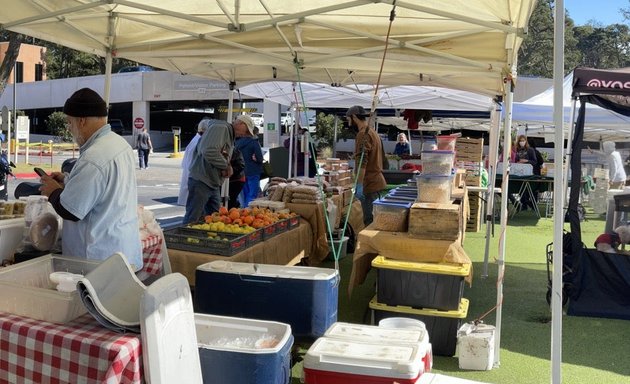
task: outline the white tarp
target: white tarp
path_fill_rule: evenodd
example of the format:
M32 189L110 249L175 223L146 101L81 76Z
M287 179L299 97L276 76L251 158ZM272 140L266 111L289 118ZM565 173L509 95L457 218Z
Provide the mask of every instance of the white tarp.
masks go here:
M343 85L356 84L376 84L388 30L393 1L329 0L305 1L269 0L224 0L215 2L196 0L64 0L5 0L0 19L3 28L103 56L107 53L169 70L245 84L263 80L301 81ZM511 73L528 19L535 5L535 0L453 0L449 1L427 0L422 2L396 1L395 20L391 24L388 51L380 84L395 85L432 85L472 91L491 96L503 94L503 78Z
M360 105L368 108L371 104L374 91L374 86L356 85L341 87L333 87L327 84L319 83L301 83L273 81L251 84L240 88L241 94L248 96L270 100L283 105L289 105L302 104L309 108L347 108L354 105ZM380 87L378 93L378 101L377 108L470 111L490 111L495 107L491 97L470 92L439 87L423 86L396 86L394 87Z

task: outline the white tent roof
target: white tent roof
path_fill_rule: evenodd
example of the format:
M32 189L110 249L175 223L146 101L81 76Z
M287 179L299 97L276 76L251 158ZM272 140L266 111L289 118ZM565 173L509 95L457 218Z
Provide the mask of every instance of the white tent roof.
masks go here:
M393 0L327 0L305 1L269 0L224 0L215 2L195 0L8 0L3 2L0 24L3 28L103 56L107 53L170 70L244 84L269 79L346 85L351 84L376 84L386 39ZM397 1L381 83L391 85L434 85L473 91L492 96L503 93L503 77L511 72L535 0L453 0L449 1L427 0L422 2Z
M319 83L300 83L273 81L269 82L251 84L240 88L241 93L248 96L266 99L285 105L302 104L310 108L347 108L354 105L369 107L374 93L374 86L357 85L344 87L333 87L327 84ZM412 109L443 110L468 111L489 111L494 107L492 98L470 92L438 87L402 86L394 87L380 87L378 94L378 108Z
M531 136L552 136L554 131L553 120L553 86L541 93L530 98L521 103L513 103L513 123L527 124L527 134ZM630 118L592 104L586 103L586 109L584 135L586 141L598 141L602 140L621 141L630 141ZM573 71L563 80L563 91L564 121L567 126L571 117ZM578 102L576 106L575 119L577 115Z

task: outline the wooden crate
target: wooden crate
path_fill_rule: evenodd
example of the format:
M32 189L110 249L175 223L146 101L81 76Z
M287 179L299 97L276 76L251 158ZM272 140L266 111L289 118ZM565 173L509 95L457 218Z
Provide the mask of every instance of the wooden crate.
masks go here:
M461 234L462 224L461 206L457 204L421 203L414 203L411 208L409 218L408 233L412 236L423 239L448 240L454 241L460 238Z
M457 161L481 161L483 154L483 139L458 138L456 145L456 151Z

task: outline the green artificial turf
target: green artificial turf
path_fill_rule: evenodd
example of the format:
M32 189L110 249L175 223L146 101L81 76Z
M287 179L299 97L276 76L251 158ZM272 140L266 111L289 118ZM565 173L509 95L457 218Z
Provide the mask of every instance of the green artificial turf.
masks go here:
M458 369L458 357L434 356L433 372L488 383L540 384L551 380L551 311L546 301L548 280L546 268L546 245L553 240L553 220L544 218L538 219L530 210L518 214L509 221L505 256L506 268L503 286L504 297L502 315L500 366L488 371L466 371ZM630 321L570 316L563 315L562 378L564 383L630 383L630 345ZM481 232L465 234L464 248L473 262L473 285L465 287L464 296L470 300L470 306L466 320L471 321L495 307L497 291L497 268L499 229L497 224L490 246L488 277L482 278L485 243L485 226ZM339 289L339 321L369 324L368 301L374 296L376 271L371 270L365 283L354 290L351 299L347 294L347 286L352 266L352 254L340 261L341 283ZM595 238L603 231L605 223L602 217L590 213L582 224L583 242L591 248ZM297 342L299 353L295 356L297 361L292 370L294 384L300 383L302 372L301 356L305 353L309 342ZM495 318L496 312L492 311L484 320L488 324L496 325ZM332 262L327 261L322 267L335 267Z

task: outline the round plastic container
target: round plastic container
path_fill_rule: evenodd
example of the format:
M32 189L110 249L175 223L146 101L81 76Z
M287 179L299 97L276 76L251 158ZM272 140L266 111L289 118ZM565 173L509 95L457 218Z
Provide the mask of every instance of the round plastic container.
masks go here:
M418 202L433 203L451 203L452 175L447 176L425 175L424 174L417 177L418 198Z
M426 175L435 175L444 176L451 175L452 171L455 154L453 151L442 151L439 150L435 151L421 151L422 165L422 173Z
M426 330L425 324L421 321L416 319L400 317L392 317L388 318L385 318L379 321L378 326L383 328L396 329L419 329Z
M445 135L439 135L436 137L438 150L442 150L455 151L456 142L457 136Z

